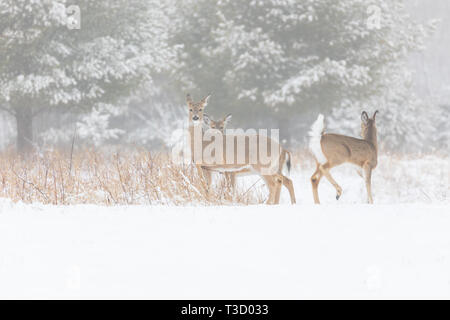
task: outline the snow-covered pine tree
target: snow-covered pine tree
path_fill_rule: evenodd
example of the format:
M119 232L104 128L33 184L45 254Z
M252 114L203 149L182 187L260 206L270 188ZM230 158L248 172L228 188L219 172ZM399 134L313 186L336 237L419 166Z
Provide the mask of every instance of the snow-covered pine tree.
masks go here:
M431 28L415 23L405 12L402 0L316 0L304 1L254 0L244 3L231 0L183 0L185 19L176 38L185 45L183 79L184 86L200 93L212 92L211 107L217 113L224 113L223 109L235 113L234 122L242 126L276 125L285 132L287 128L291 128L290 136L304 136L312 120L320 112L330 113L334 110L338 110L354 123L358 119L362 107L369 109L380 108L381 121L390 119L395 121L398 115L411 107L405 96L408 78L404 68L404 61L411 51L421 48L424 39ZM386 135L395 135L390 141L398 146L400 135L412 124L406 122L387 122L382 125L403 129L393 133L389 130L382 131ZM376 101L385 101L389 103L367 104ZM379 14L379 26L376 18L375 14Z
M169 17L166 13L166 3L155 0L144 1L134 0L95 1L83 0L74 1L66 0L1 0L0 5L0 107L15 116L17 122L17 146L19 151L29 151L33 141L33 118L39 113L55 107L88 110L102 103L111 103L133 91L144 81L148 82L152 80L152 75L166 69L175 59L175 48L167 45ZM67 9L71 5L76 5L80 8L81 22L80 29L68 28L67 23L68 14Z

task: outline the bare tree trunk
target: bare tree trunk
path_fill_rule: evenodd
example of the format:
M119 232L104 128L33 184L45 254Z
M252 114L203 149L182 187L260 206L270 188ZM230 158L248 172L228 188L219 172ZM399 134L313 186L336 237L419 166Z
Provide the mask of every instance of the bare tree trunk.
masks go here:
M29 107L22 106L16 109L16 115L17 131L17 151L22 154L25 154L31 152L33 147L33 118L32 109Z

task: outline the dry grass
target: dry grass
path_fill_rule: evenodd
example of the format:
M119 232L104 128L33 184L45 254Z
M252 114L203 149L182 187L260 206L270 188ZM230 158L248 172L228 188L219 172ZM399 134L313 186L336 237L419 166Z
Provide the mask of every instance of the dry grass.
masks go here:
M239 178L236 191L232 192L221 175L217 174L213 185L208 192L204 179L200 178L195 167L191 165L178 165L171 162L168 154L124 149L118 152L87 149L73 153L73 158L68 152L50 151L32 155L25 159L10 151L0 153L0 197L28 203L38 203L60 205L87 204L116 205L144 204L165 205L244 205L265 203L267 191L262 181L257 178L247 179ZM437 155L399 155L382 152L379 157L379 164L375 172L373 185L378 203L423 202L448 202L450 191L450 167L447 156ZM312 203L309 178L315 168L314 160L307 150L293 152L293 179L298 200L302 203ZM336 178L346 190L347 202L361 202L358 197L365 194L360 179L351 168L336 170ZM334 189L323 182L324 199L333 198ZM326 195L327 189L331 195Z
M26 203L36 202L46 204L62 205L85 204L121 205L140 204L180 205L189 204L216 205L237 204L258 204L264 202L264 194L255 188L244 190L237 189L234 194L222 179L208 190L204 180L200 178L194 166L173 164L167 154L153 154L143 151L109 153L92 150L83 150L72 155L55 151L51 151L40 154L35 154L25 159L12 152L5 152L0 155L0 197L8 198Z

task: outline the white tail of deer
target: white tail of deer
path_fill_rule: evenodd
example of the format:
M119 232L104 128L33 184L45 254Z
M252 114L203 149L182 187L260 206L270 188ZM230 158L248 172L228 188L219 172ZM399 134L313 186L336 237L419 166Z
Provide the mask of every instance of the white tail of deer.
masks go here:
M324 118L321 114L311 128L309 147L315 158L317 167L311 179L314 200L316 204L320 204L318 192L318 188L320 181L323 176L336 188L336 199L340 198L342 194L342 189L333 178L330 173L330 169L345 163L349 163L362 167L366 186L368 202L373 203L371 188L371 177L372 171L377 165L377 155L378 151L377 140L376 117L378 111L376 111L371 119L364 110L361 115L362 139L352 137L338 134L324 133Z
M232 134L221 135L220 150L213 149L217 152L212 157L216 159L211 162L209 158L198 161L195 156L199 154L202 156L210 150L210 144L206 144L203 138L203 133L204 111L210 96L206 97L199 102L194 102L188 93L186 101L189 111L189 126L191 153L192 161L195 163L200 174L208 180L209 171L222 172L226 173L231 172L238 173L243 171L261 176L265 182L269 190L269 197L266 204L278 204L282 185L286 186L290 194L292 204L296 203L292 180L282 174L284 167L290 169L292 157L290 153L282 148L278 142L265 136L257 134L250 135ZM270 154L266 153L270 150Z

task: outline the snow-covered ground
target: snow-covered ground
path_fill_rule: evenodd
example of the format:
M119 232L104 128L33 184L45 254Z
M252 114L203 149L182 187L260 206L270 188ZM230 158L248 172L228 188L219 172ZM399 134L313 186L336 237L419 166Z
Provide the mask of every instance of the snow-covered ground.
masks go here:
M185 207L141 206L119 207L77 206L63 207L15 204L3 199L0 205L0 298L131 298L224 299L373 298L450 298L450 221L449 206L445 204L357 205L302 205L220 207Z
M430 155L410 158L405 157L401 158L385 154L379 156L377 168L373 171L372 182L372 190L375 204L411 204L415 203L428 204L450 204L450 162L448 158ZM365 203L367 199L364 180L358 174L355 166L345 164L331 170L331 174L342 188L344 192L338 202L335 198L336 189L323 177L319 186L319 194L321 203L334 205L357 204ZM312 204L313 200L310 179L315 170L315 166L310 158L295 160L291 177L293 181L298 204ZM243 192L256 182L257 193L261 194L264 200L267 193L263 182L254 177L238 178L238 185ZM283 187L281 202L286 204L290 203L288 191Z
M319 191L323 205L313 205L310 183L311 163L297 163L292 175L299 204L290 206L287 192L283 190L281 206L232 206L208 207L197 205L183 207L167 206L121 206L105 207L92 205L60 206L14 203L6 199L0 199L0 298L111 298L242 299L359 298L450 298L450 241L449 162L432 157L399 161L384 157L374 173L373 184L375 206L366 205L364 183L352 167L342 167L331 172L344 189L342 199L336 202L334 188L325 180L321 183ZM254 183L263 197L265 191L256 177L239 178L239 186L243 191Z

